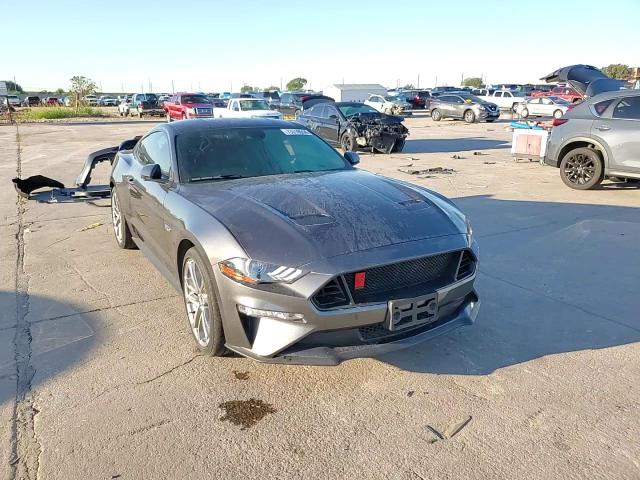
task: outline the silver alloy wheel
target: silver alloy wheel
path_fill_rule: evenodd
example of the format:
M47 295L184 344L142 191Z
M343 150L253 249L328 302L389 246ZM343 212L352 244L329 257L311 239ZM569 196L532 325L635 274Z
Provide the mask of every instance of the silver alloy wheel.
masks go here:
M188 258L184 266L183 277L184 294L186 307L189 320L194 336L201 347L205 347L208 345L211 331L211 316L204 276L194 259Z
M468 123L473 123L475 120L475 114L471 111L470 110L466 112L464 116L465 117L464 120Z
M124 226L119 204L115 189L112 190L111 208L112 212L112 221L115 235L119 243L122 244L124 236Z

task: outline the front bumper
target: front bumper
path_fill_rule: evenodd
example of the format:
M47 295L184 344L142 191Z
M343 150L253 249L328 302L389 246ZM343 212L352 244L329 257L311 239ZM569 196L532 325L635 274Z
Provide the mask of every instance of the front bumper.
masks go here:
M436 239L394 246L346 255L337 260L323 260L324 264L317 263L310 266L311 272L290 286L270 286L260 289L241 285L227 278L214 268L227 347L240 354L263 362L335 365L346 359L373 356L413 345L474 322L479 308L479 301L474 285L477 268L472 275L461 280L437 287L398 292L388 299L395 303L422 301L426 296L436 299L437 311L435 318L422 318L402 327L390 326L390 315L393 305L384 298L371 303L361 303L319 310L311 300L317 291L342 272L356 271L380 264L385 257L396 261L399 251L404 258L416 258L448 251L471 250L476 260L478 256L477 244L468 245L465 235L454 235ZM238 305L263 310L295 313L303 316L305 320L299 321L245 315L238 312Z

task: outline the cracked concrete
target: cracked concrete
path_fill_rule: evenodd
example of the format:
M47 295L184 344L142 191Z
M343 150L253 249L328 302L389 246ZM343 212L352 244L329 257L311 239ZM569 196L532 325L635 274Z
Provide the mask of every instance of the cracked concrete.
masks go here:
M195 351L180 298L139 252L117 250L110 227L108 208L85 204L25 204L21 215L13 189L0 190L0 478L203 478L328 478L416 479L437 478L630 479L640 477L640 384L640 316L635 302L640 258L638 249L640 190L611 187L590 193L566 189L554 169L510 161L504 124L470 125L449 121L437 124L419 116L406 120L411 132L405 154L362 156L362 168L423 185L450 196L470 215L481 247L482 263L478 284L483 303L478 324L416 348L374 359L350 361L336 368L264 365L236 357L209 359ZM23 176L39 173L72 183L87 153L148 130L150 124L114 124L106 125L21 125L21 167ZM251 399L271 405L275 411L245 430L221 419L218 405ZM18 151L14 127L0 127L0 181L6 186L15 174ZM396 171L409 161L417 168L452 167L456 174L421 179ZM429 426L450 433L467 418L474 419L452 437L434 442ZM97 221L105 224L80 233L81 228ZM104 182L108 171L100 169L94 179ZM22 227L23 253L15 239ZM478 149L488 155L470 155Z

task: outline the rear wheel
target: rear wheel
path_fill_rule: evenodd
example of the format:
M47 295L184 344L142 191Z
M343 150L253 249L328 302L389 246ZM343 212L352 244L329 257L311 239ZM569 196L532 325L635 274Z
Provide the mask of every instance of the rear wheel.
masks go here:
M114 186L112 189L111 198L112 222L116 239L119 247L123 249L133 249L137 247L133 241L131 233L127 224L126 219L121 209L116 190Z
M572 188L582 190L592 189L601 183L603 179L603 164L601 159L596 150L589 148L577 148L567 153L562 160L560 164L560 174L563 181L566 185Z
M189 326L196 342L198 349L203 353L210 356L222 356L226 351L221 317L218 305L218 300L215 291L213 281L206 266L206 262L194 247L187 251L183 260L182 273L182 281L183 293Z
M561 118L563 115L563 114L562 110L558 109L559 110L555 110L553 114L553 117L557 119Z
M442 119L442 115L439 109L435 108L431 113L431 117L433 121L439 121Z
M476 121L476 117L475 113L471 110L466 110L463 117L465 122L468 123L473 123Z
M522 116L520 117L527 118L529 116L529 112L527 108L523 108L520 114Z

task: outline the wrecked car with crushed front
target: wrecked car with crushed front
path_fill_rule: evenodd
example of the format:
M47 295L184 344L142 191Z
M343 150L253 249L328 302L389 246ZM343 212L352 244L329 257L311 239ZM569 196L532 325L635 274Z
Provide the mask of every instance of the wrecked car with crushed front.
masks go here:
M382 113L368 105L356 102L321 102L305 108L296 121L306 127L331 144L339 146L345 151L354 151L360 148L368 148L372 150L387 153L401 152L404 147L406 138L409 132L402 122L402 117Z

